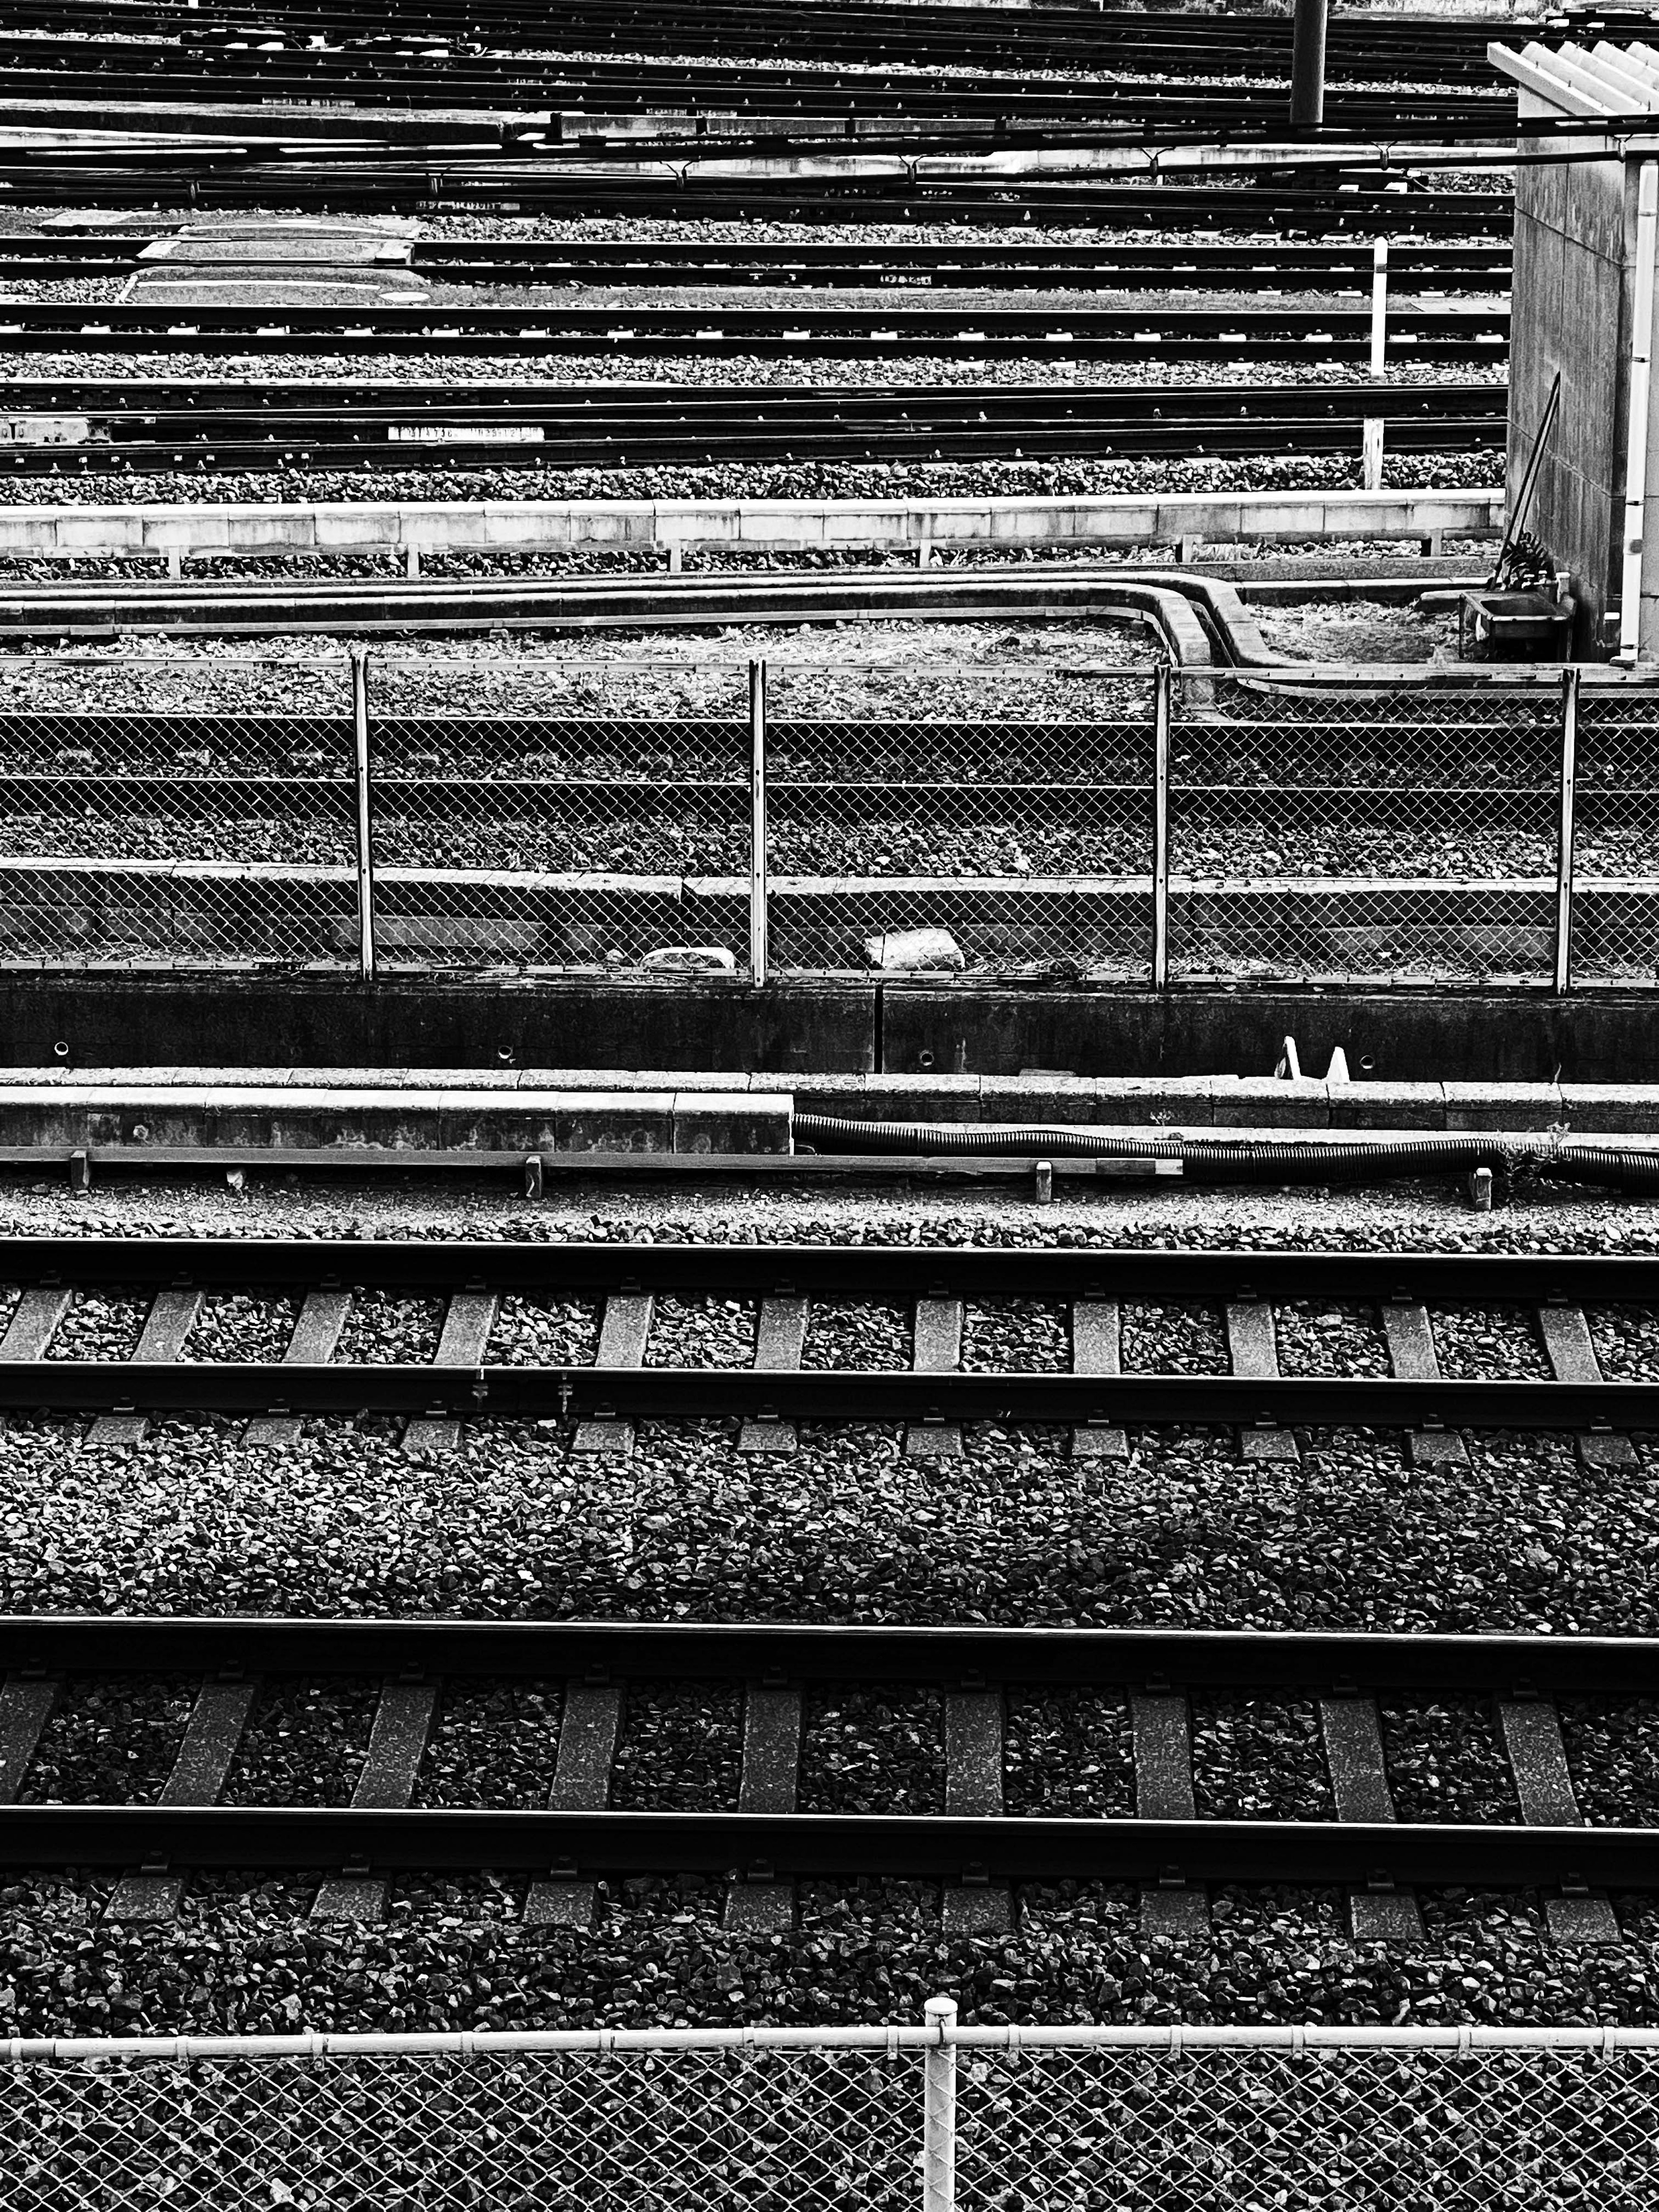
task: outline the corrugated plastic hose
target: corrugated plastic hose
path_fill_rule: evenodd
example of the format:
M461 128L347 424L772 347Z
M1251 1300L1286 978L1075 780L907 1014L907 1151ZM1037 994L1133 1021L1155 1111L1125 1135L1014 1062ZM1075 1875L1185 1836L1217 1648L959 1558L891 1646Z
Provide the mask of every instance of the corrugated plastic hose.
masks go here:
M1218 1182L1374 1182L1472 1170L1479 1167L1628 1191L1659 1191L1659 1153L1572 1143L1550 1135L1519 1142L1480 1133L1410 1136L1394 1140L1357 1139L1317 1144L1297 1139L1237 1140L1170 1136L1139 1137L1055 1127L858 1121L836 1116L797 1113L793 1124L796 1143L823 1152L893 1157L943 1157L957 1154L1046 1157L1110 1156L1177 1159L1194 1180Z

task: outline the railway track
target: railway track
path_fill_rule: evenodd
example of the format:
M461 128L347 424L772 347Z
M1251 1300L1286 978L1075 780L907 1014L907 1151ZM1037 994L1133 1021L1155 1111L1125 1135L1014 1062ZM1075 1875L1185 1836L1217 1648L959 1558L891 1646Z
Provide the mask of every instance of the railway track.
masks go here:
M312 1909L318 1917L380 1918L391 1875L485 1871L529 1877L524 1917L581 1927L592 1919L596 1877L692 1872L728 1878L727 1924L759 1929L791 1925L794 1877L901 1877L941 1883L946 1928L988 1932L1012 1924L1014 1885L1077 1880L1139 1883L1145 1921L1171 1934L1205 1926L1207 1883L1346 1885L1356 1936L1421 1938L1414 1885L1544 1888L1551 1932L1569 1942L1620 1940L1607 1890L1659 1887L1659 1830L1582 1822L1559 1705L1568 1699L1599 1721L1659 1692L1659 1654L1648 1638L562 1622L13 1616L0 1620L1 1857L11 1864L123 1869L109 1916L167 1920L179 1910L187 1871L222 1868L325 1869ZM149 1803L38 1802L30 1769L52 1716L110 1675L167 1677L177 1703L174 1764ZM1397 1818L1386 1750L1395 1704L1427 1697L1485 1706L1521 1816L1474 1823ZM1249 1711L1256 1701L1318 1713L1324 1818L1200 1818L1211 1778L1194 1712ZM495 1806L475 1783L426 1771L427 1749L447 1701L533 1686L559 1698L556 1740L537 1746L532 1805ZM336 1778L307 1775L307 1794L336 1802L258 1802L257 1748L295 1686L368 1690L379 1683L371 1729ZM712 1708L697 1744L699 1774L615 1795L631 1726L673 1689L696 1686ZM812 1753L836 1698L876 1691L892 1704L870 1715L866 1792L907 1808L850 1812L825 1804ZM1009 1740L1078 1723L1079 1703L1094 1711L1095 1781L1009 1763ZM897 1713L908 1784L875 1780ZM730 1730L736 1787L708 1782Z
M0 158L0 185L18 194L18 204L153 209L159 204L219 211L284 206L314 211L657 219L844 224L909 222L1001 227L1032 224L1213 228L1220 222L1291 234L1421 235L1463 239L1505 234L1513 220L1512 196L1505 190L1449 193L1339 167L1296 181L1262 170L1232 179L1225 202L1213 187L1038 175L988 179L871 171L834 176L726 177L699 173L696 164L666 161L643 173L596 164L404 160L378 155L308 160L301 148L279 160L237 148L194 150L163 146L141 152L33 150L26 161Z
M1287 20L1258 15L1198 18L1183 12L1042 8L1014 12L960 7L813 5L809 11L765 0L689 9L681 0L584 0L550 24L545 16L514 5L429 0L415 24L379 5L352 4L229 6L199 14L185 4L123 6L118 23L129 38L178 39L181 49L222 52L253 69L312 55L315 39L390 68L416 64L432 78L459 60L476 67L504 45L507 59L620 46L629 57L716 55L727 64L747 58L786 65L790 58L879 70L883 64L1057 71L1124 64L1147 70L1225 76L1288 75L1291 40ZM1431 19L1342 19L1329 25L1327 62L1333 76L1490 85L1489 24ZM109 13L84 0L20 0L7 11L14 27L78 33L71 53L88 38L118 48ZM1528 25L1528 34L1551 45L1569 33L1561 24Z
M635 465L737 461L1057 457L1273 451L1352 453L1365 418L1382 418L1395 452L1460 452L1502 447L1506 432L1506 392L1498 386L1223 386L888 387L828 393L797 387L725 391L683 386L489 386L467 389L426 385L194 386L187 405L175 388L138 381L97 383L17 379L8 381L8 417L15 428L39 421L48 440L0 447L0 472L57 476L67 467L155 473L202 463L238 473L295 466L361 471L495 465L521 451L540 465Z
M878 309L802 306L775 310L553 307L330 307L144 304L137 301L96 306L0 302L0 352L212 352L273 354L408 352L413 346L479 355L553 350L612 356L738 353L768 358L847 359L892 349L970 360L1030 354L1093 361L1195 360L1368 361L1370 349L1370 313L1282 307L1218 309L946 309L902 306ZM1500 359L1508 337L1508 305L1398 308L1389 319L1389 347L1395 362L1446 364Z
M1353 245L1237 243L1204 237L1188 244L939 246L935 244L592 242L416 240L410 264L417 272L444 283L593 286L619 289L759 285L808 289L974 289L977 290L1363 290L1369 293L1374 270L1370 248ZM1442 246L1412 240L1391 246L1388 274L1393 294L1506 293L1510 279L1511 246L1506 240ZM131 274L155 239L137 232L130 236L0 238L0 283Z
M1659 1306L1659 1260L1636 1258L708 1247L130 1239L115 1249L86 1240L9 1238L0 1245L0 1279L21 1288L0 1349L0 1407L94 1413L95 1441L137 1443L149 1418L185 1412L254 1418L250 1442L275 1442L306 1414L408 1416L411 1449L452 1445L462 1419L574 1422L579 1451L629 1449L632 1420L732 1418L753 1425L749 1449L793 1449L795 1422L906 1423L914 1449L950 1455L960 1450L962 1423L987 1419L1069 1425L1081 1456L1122 1450L1125 1431L1140 1424L1242 1425L1245 1456L1285 1457L1305 1424L1410 1430L1416 1455L1459 1457L1462 1426L1577 1431L1586 1454L1629 1458L1626 1430L1659 1427L1659 1383L1604 1379L1597 1364L1585 1309ZM1282 1376L1273 1346L1273 1302L1320 1297L1358 1303L1379 1313L1393 1374ZM1496 1304L1531 1314L1554 1380L1448 1379L1437 1368L1431 1310ZM1226 1316L1231 1373L1123 1374L1119 1346L1123 1301L1213 1308ZM959 1364L966 1307L1036 1299L1065 1314L1070 1365L1041 1372L970 1371ZM752 1365L691 1369L649 1364L653 1300L683 1295L747 1302L754 1329ZM332 1360L355 1294L444 1297L447 1314L432 1364L369 1366ZM280 1363L195 1362L186 1355L206 1296L248 1287L300 1305ZM823 1300L911 1309L908 1369L846 1371L810 1364L811 1308ZM594 1364L493 1364L489 1346L506 1297L580 1306L597 1328ZM134 1358L116 1362L51 1355L76 1295L116 1281L150 1300Z

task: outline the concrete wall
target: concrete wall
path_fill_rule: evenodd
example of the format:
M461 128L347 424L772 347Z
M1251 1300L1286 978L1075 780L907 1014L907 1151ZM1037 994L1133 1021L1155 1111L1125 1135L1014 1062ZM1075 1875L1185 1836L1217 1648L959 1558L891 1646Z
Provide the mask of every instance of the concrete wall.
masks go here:
M0 554L13 556L228 552L322 554L441 548L527 550L583 546L719 545L809 547L969 542L1022 545L1081 541L1118 545L1172 544L1188 535L1211 540L1411 538L1438 532L1479 534L1501 526L1502 495L1493 492L1118 495L1089 499L1002 498L915 500L364 502L225 505L20 506L0 507Z
M811 1074L1017 1075L1022 1068L1069 1069L1083 1076L1266 1073L1276 1064L1285 1034L1296 1035L1304 1066L1321 1072L1340 1043L1357 1074L1376 1082L1659 1083L1659 994L1639 991L1562 1000L1539 991L1182 990L1158 997L1143 990L1009 992L910 983L705 987L611 981L604 988L477 981L386 982L373 989L325 978L52 977L14 972L0 976L0 1065L19 1067L598 1069L775 1073L808 1090Z

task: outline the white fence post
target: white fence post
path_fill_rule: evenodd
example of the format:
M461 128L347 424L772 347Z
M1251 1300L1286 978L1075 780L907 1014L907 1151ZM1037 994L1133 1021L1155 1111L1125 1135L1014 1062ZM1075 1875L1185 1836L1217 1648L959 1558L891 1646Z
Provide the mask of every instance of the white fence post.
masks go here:
M1152 987L1158 991L1167 988L1169 980L1168 926L1169 884L1169 796L1171 712L1173 674L1167 662L1155 671L1152 886L1153 895L1153 932L1152 954Z
M1384 375L1385 363L1389 246L1386 239L1376 239L1373 244L1369 373L1374 380ZM1363 439L1363 484L1367 491L1382 490L1384 448L1384 417L1377 416L1364 418Z
M1577 738L1580 671L1570 665L1562 670L1557 918L1553 988L1558 994L1566 994L1571 988Z
M954 1998L936 1997L927 2000L924 2011L931 2036L925 2050L924 2135L922 2161L922 2212L954 2212L956 2198L955 2168L957 2111L957 2052L954 2039L958 2008Z
M360 969L362 981L373 983L376 974L372 827L370 738L368 690L368 647L360 643L350 647L353 722L354 727Z
M769 967L769 839L766 771L767 711L767 667L763 659L749 663L750 744L750 815L749 957L751 983L757 986L766 983Z

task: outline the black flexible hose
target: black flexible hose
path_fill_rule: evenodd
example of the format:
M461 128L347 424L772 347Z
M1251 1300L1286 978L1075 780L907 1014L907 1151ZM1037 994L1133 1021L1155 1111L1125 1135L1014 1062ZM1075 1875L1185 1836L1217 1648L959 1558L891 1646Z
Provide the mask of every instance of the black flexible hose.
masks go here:
M797 1113L793 1122L797 1143L847 1156L940 1157L959 1154L1032 1157L1113 1156L1177 1159L1194 1180L1218 1182L1364 1182L1463 1172L1485 1165L1513 1176L1519 1170L1552 1179L1630 1191L1659 1191L1659 1152L1586 1146L1549 1137L1522 1141L1480 1133L1409 1136L1392 1140L1361 1138L1316 1144L1297 1139L1237 1140L1178 1136L1137 1136L1052 1127L858 1121L836 1116Z

